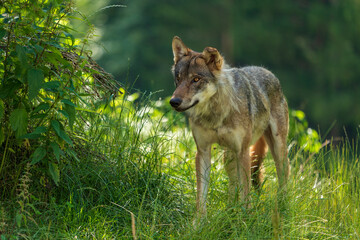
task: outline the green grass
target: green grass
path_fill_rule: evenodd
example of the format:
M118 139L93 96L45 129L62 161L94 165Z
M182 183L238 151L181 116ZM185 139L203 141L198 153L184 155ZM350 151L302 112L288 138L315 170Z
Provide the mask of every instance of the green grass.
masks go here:
M77 152L79 161L73 161L64 157L59 188L36 176L36 169L30 167L28 173L22 173L23 177L31 180L20 186L19 192L29 192L15 199L0 201L0 232L2 239L131 239L136 235L137 239L271 239L275 238L296 239L360 239L360 172L358 160L357 143L344 142L340 147L325 146L316 154L308 153L303 146L292 145L289 155L292 167L290 180L288 185L287 208L278 207L276 172L270 153L265 161L266 177L261 192L251 191L251 208L245 209L241 203L231 206L227 205L227 178L222 166L222 149L214 145L207 218L194 227L196 185L194 163L196 149L189 130L185 124L183 116L172 112L165 106L166 102L156 102L146 105L129 103L128 101L119 101L105 109L103 114L88 116L86 127L77 127ZM24 216L20 223L17 217L19 211Z

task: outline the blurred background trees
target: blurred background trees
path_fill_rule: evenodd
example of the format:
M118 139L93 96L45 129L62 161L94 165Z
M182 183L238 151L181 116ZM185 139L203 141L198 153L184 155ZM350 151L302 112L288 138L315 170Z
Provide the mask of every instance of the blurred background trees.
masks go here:
M298 0L291 1L279 0L274 1L246 0L239 1L227 0L190 1L160 0L126 1L110 0L95 4L88 0L78 0L77 5L80 11L91 15L90 20L96 27L100 44L93 46L94 56L105 69L113 74L118 81L133 83L136 79L135 88L150 92L160 91L157 96L162 97L171 95L174 87L170 69L172 62L171 40L174 35L179 35L189 47L196 51L200 51L207 46L213 46L220 50L229 64L233 66L260 65L268 68L279 77L291 108L305 110L312 127L324 134L330 129L333 136L344 135L344 126L349 136L355 136L360 120L360 30L360 2L353 0L324 0L320 1ZM127 7L119 7L119 3Z

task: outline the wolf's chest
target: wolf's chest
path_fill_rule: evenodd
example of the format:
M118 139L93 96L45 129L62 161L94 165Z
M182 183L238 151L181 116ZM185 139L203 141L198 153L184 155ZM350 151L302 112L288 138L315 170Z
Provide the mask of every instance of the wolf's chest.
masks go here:
M240 125L236 126L235 128L226 126L224 126L217 128L205 128L194 125L193 133L202 139L202 141L207 142L207 144L211 144L216 143L231 150L236 152L241 151L241 146L246 142L248 144L252 144L263 134L264 128L263 126L251 130L247 129Z
M230 149L235 151L239 151L240 149L239 148L245 136L245 132L247 132L242 128L240 127L236 128L220 127L216 129L207 129L207 133L206 136L205 136L210 143L216 143L224 147L226 147Z

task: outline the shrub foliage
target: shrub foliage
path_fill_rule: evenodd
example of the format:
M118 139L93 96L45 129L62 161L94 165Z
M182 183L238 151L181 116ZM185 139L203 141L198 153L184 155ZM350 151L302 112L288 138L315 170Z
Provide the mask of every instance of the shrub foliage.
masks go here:
M0 155L1 159L0 172L0 186L2 195L12 194L18 177L28 160L43 173L44 183L49 177L57 185L60 179L60 167L62 159L77 159L75 150L76 142L76 135L72 134L72 130L83 126L84 114L91 112L96 100L108 98L116 94L117 88L111 76L103 71L90 57L91 52L85 50L86 45L92 36L91 25L85 39L78 40L73 37L74 30L70 28L68 22L72 17L73 7L70 1L53 0L47 1L30 0L2 1L0 20L0 73L1 77L0 88Z

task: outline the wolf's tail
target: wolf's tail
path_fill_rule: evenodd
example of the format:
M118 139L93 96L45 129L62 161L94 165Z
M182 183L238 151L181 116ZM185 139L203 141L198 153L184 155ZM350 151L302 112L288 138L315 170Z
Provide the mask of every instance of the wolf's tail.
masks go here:
M261 136L254 145L251 146L250 149L251 166L252 182L253 186L257 189L262 185L263 181L263 176L264 170L262 164L268 150L268 146L265 140L264 136Z

